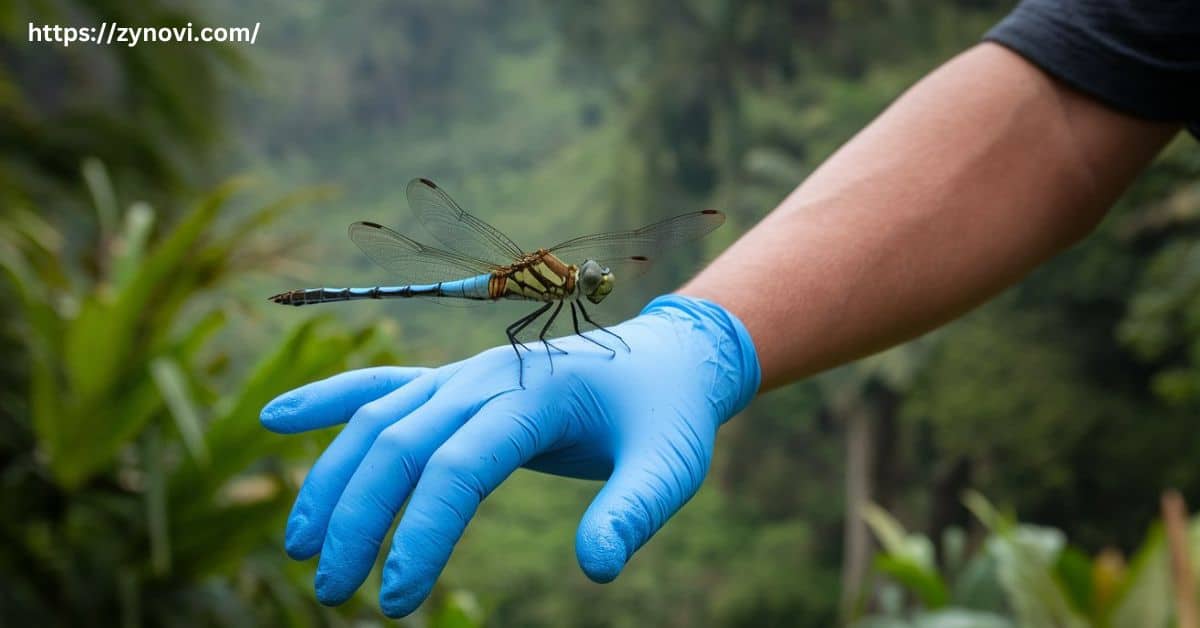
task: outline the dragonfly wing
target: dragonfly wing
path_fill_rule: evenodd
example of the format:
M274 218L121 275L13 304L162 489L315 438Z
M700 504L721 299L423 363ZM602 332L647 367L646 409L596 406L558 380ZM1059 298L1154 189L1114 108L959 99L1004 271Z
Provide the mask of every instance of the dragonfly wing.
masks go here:
M596 261L603 267L609 268L619 282L627 279L644 275L652 268L653 264L652 259L646 256L639 255L616 258L611 258L597 259Z
M560 243L549 250L565 260L575 263L588 259L593 259L601 263L622 264L644 267L653 260L654 256L667 248L698 239L706 235L724 223L725 215L717 210L703 210L669 218L638 229L582 236Z
M459 254L424 245L393 230L376 223L363 221L353 223L348 230L350 239L371 259L392 274L398 282L405 284L426 284L462 278L495 270L495 266Z
M496 266L510 265L524 254L519 246L493 226L465 211L443 190L430 180L418 177L409 182L406 192L410 206L420 222L436 240L449 249L466 257Z

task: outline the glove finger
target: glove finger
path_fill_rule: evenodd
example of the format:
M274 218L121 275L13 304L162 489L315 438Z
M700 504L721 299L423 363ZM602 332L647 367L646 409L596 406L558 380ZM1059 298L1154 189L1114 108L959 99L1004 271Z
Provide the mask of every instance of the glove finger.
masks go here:
M278 396L266 405L260 413L260 421L266 429L279 433L294 433L326 427L346 422L362 405L382 397L401 387L430 370L425 368L407 367L375 367L350 371L308 384Z
M644 446L635 451L619 456L612 475L584 514L576 535L576 551L579 564L587 576L596 582L605 583L614 579L634 553L676 512L692 497L699 488L706 473L715 432L701 435L689 430L687 440L662 438L656 445Z
M383 539L401 506L418 480L431 455L473 415L478 405L467 401L460 395L443 394L434 396L402 420L394 423L381 432L353 473L330 516L315 580L318 599L324 604L338 604L349 598L365 579L374 563Z
M436 389L436 378L431 374L415 380L384 396L361 405L345 427L322 454L310 470L297 497L288 520L285 544L288 555L297 560L307 559L317 554L323 544L332 511L350 479L381 432L428 402Z
M391 617L402 617L414 611L430 593L436 579L447 563L453 548L483 499L515 470L557 440L563 424L551 404L528 395L504 397L487 405L443 444L430 458L398 525L384 570L380 601L384 613Z

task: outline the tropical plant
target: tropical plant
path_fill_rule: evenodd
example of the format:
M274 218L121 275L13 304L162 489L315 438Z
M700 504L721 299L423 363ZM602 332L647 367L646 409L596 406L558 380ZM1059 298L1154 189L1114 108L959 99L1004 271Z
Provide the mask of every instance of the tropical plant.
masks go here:
M232 182L203 197L172 226L156 225L160 213L143 202L120 207L103 167L92 160L83 169L95 205L97 232L90 236L47 221L31 208L12 207L0 231L0 289L17 310L7 333L21 340L25 351L10 357L27 361L27 381L5 379L5 399L12 402L0 447L0 510L7 513L0 526L0 623L15 625L155 624L321 624L334 617L306 596L308 568L287 565L277 544L293 481L285 458L312 445L312 440L274 436L259 427L257 412L271 397L288 388L351 366L388 357L369 352L379 327L344 332L323 319L308 319L293 328L253 366L237 368L215 337L243 310L214 294L237 269L261 268L289 243L265 237L263 227L312 193L295 195L250 211L224 225L219 218L242 183Z
M886 577L880 613L856 621L855 628L1043 627L1050 628L1166 628L1172 625L1174 614L1166 543L1160 525L1153 526L1128 565L1117 549L1103 549L1093 557L1068 544L1065 535L1057 529L1021 523L1011 514L999 511L978 493L968 493L963 501L988 532L975 556L965 558L965 534L955 529L943 542L943 567L938 566L933 542L926 536L907 532L895 518L874 504L866 507L863 515L884 550L876 559L876 570ZM1189 525L1187 540L1192 556L1200 554L1200 517Z

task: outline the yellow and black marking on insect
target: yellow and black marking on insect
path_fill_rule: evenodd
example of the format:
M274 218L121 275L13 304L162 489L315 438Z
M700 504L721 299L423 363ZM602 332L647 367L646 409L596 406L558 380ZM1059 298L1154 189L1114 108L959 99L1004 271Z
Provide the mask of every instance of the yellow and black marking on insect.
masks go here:
M489 286L489 295L494 299L504 298L533 300L547 302L567 299L571 297L575 291L577 267L573 265L568 265L544 248L527 256L510 266L493 274L493 279Z

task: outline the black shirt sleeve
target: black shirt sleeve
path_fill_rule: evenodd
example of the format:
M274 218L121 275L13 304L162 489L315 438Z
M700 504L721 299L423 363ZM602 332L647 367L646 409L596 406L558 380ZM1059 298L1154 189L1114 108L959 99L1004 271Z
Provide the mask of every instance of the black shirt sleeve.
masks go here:
M984 38L1008 47L1058 79L1116 109L1146 119L1184 122L1196 137L1200 138L1200 0L1024 0L1003 20L989 31Z

